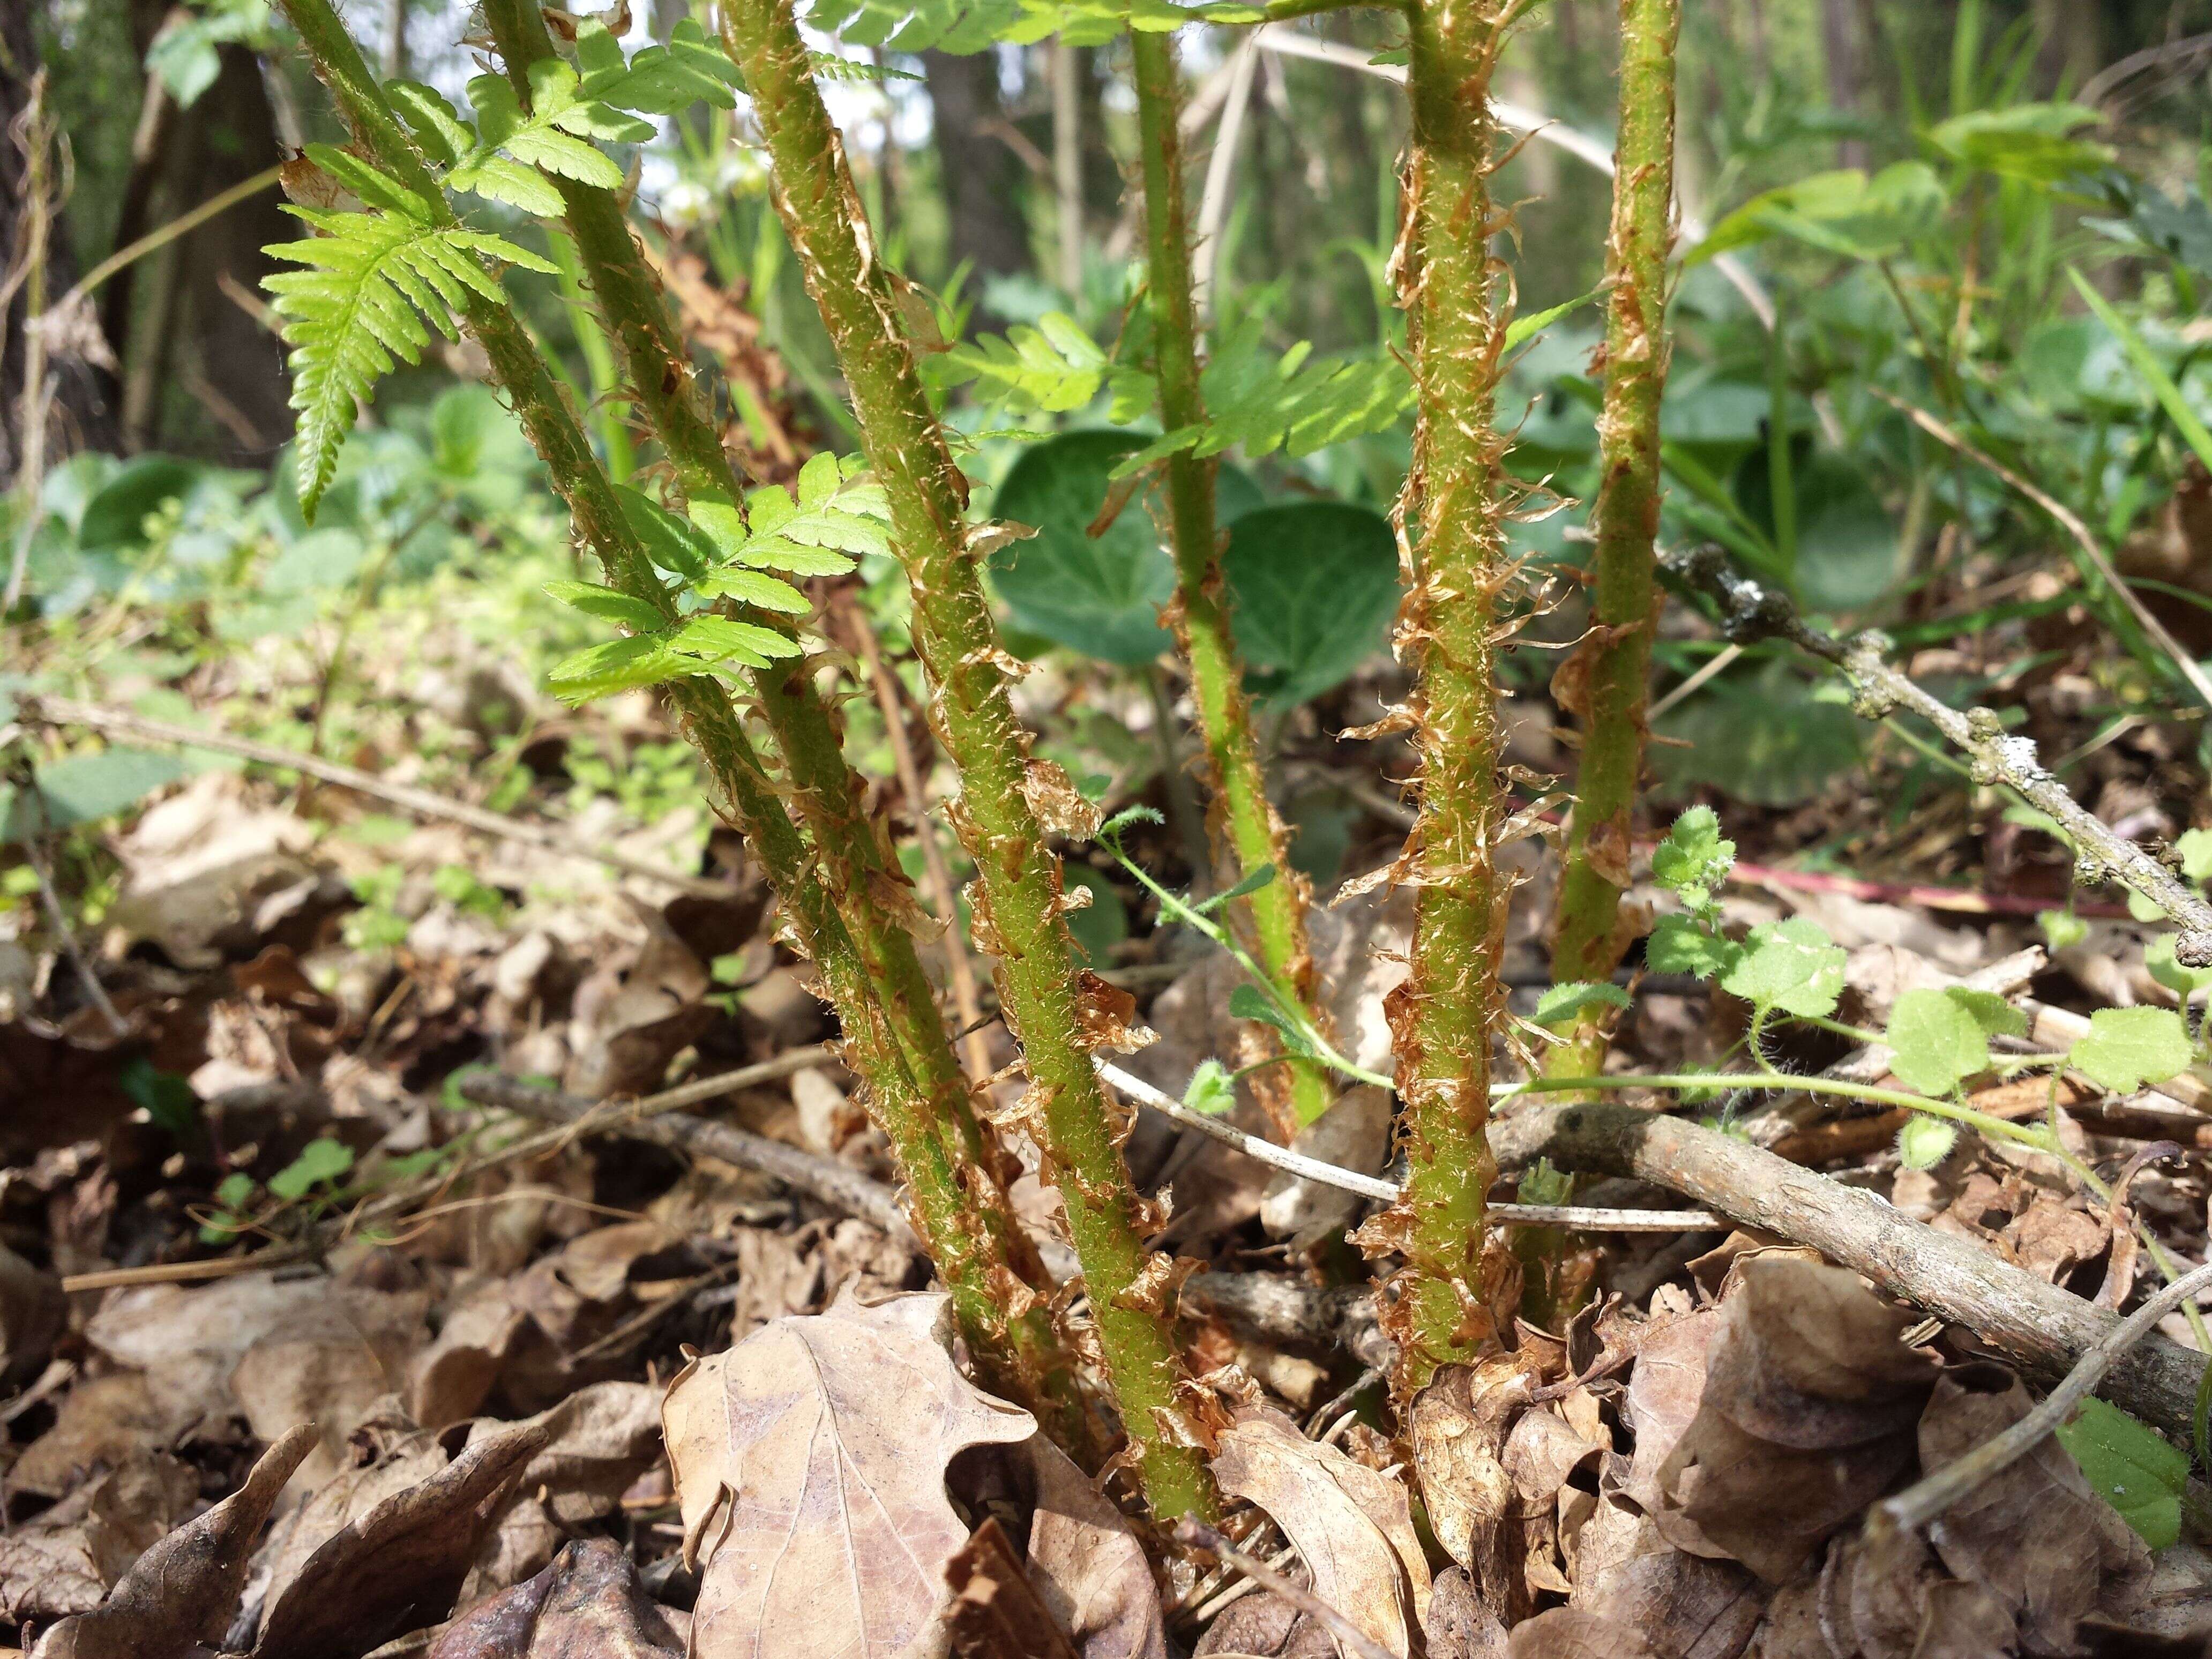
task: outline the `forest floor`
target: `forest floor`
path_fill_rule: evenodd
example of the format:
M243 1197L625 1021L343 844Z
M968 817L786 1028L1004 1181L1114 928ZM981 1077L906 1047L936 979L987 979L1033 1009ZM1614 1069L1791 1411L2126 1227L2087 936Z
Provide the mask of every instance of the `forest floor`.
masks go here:
M1919 1536L1864 1526L1869 1506L2016 1419L2029 1397L2002 1342L1883 1294L1802 1240L1728 1225L1579 1237L1582 1308L1394 1410L1343 1233L1370 1204L1291 1178L1147 1111L1127 1146L1139 1183L1172 1201L1164 1243L1206 1270L1183 1293L1187 1348L1219 1408L1212 1451L1239 1547L1289 1577L1275 1589L1135 1523L1123 1484L1094 1485L946 1359L927 1262L868 1209L891 1169L740 843L711 823L642 696L571 714L544 706L516 665L434 625L404 645L387 609L329 726L333 759L570 836L583 854L463 828L356 792L214 755L142 811L46 849L106 884L76 936L97 994L21 883L16 943L0 943L0 1623L43 1654L249 1652L265 1659L429 1650L447 1659L655 1652L989 1655L1359 1654L1808 1656L2203 1652L2212 1620L2212 1508L2172 1444L2074 1426ZM2027 1010L2027 1045L2064 1046L2085 1010L2172 1000L2122 907L2081 903L2079 935L2051 950L2036 914L2066 905L2065 859L2000 805L1893 747L1800 805L1722 810L1741 856L1723 904L1732 927L1807 915L1848 951L1842 1019L1879 1029L1901 992L1968 981ZM1983 1080L1967 1103L1995 1116L2054 1121L2114 1195L2089 1192L2065 1162L1969 1133L1932 1170L1899 1160L1899 1113L1826 1094L1711 1098L1689 1116L1888 1202L1900 1215L2106 1310L2206 1256L2212 1088L2188 1076L2125 1100L2081 1084ZM2089 806L2126 835L2172 836L2202 793L2185 721L2099 726L2099 648L2059 612L2021 668L1923 650L1911 672L2014 706ZM1099 951L1160 1037L1121 1063L1176 1097L1200 1060L1238 1051L1230 964L1147 919ZM1340 876L1383 863L1397 843L1393 748L1334 739L1395 690L1370 675L1283 732L1287 773L1352 801L1331 823ZM236 653L157 686L120 656L76 684L101 706L220 725L252 704L303 714L318 699L313 653ZM1316 953L1347 1054L1385 1070L1407 899L1378 894L1316 912ZM1740 1042L1745 1007L1703 983L1640 984L1617 1034L1615 1069L1695 1072ZM730 1082L687 1112L793 1148L827 1175L806 1192L728 1158L638 1139L653 1126L609 1107L715 1076ZM1551 852L1527 841L1503 973L1523 1015L1544 983ZM1352 1093L1299 1146L1370 1176L1389 1164L1387 1101ZM1824 1036L1771 1056L1786 1070L1890 1082L1882 1052ZM568 1124L471 1100L483 1067L596 1107ZM1547 703L1519 698L1515 761L1561 767ZM1686 1202L1647 1181L1583 1182L1576 1202L1646 1211ZM1051 1193L1024 1180L1015 1196L1050 1266L1069 1271ZM1045 676L1026 695L1112 714L1113 686ZM751 1569L695 1571L686 1555L720 1526ZM996 1024L977 1032L994 1068L1013 1057ZM902 839L917 825L888 792L879 805Z

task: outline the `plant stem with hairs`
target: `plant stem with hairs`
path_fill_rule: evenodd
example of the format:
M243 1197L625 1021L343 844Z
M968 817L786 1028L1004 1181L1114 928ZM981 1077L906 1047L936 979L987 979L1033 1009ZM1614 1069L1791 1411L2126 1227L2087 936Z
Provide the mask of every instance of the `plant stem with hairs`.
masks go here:
M1401 1351L1395 1386L1403 1398L1444 1364L1471 1358L1495 1333L1491 1293L1484 1280L1485 1199L1497 1169L1487 1144L1489 1042L1496 1015L1505 891L1495 866L1493 840L1502 819L1493 649L1499 591L1510 578L1504 544L1503 444L1492 419L1504 331L1487 245L1501 222L1488 194L1494 129L1488 105L1488 81L1515 0L1417 0L1409 8L1411 125L1400 271L1417 395L1414 449L1400 515L1407 588L1396 647L1419 674L1407 714L1419 760L1420 804L1405 865L1417 893L1409 975L1393 1011L1407 1177L1401 1200L1362 1230L1366 1247L1403 1255L1388 1317Z
M1288 862L1285 830L1268 797L1243 683L1243 665L1233 638L1218 562L1214 484L1217 463L1185 449L1163 462L1169 537L1177 573L1177 593L1170 617L1191 670L1194 696L1214 793L1214 825L1235 856L1240 879L1272 864L1278 878L1237 903L1257 946L1255 954L1279 993L1321 1023L1307 934L1308 883ZM1151 297L1162 422L1167 431L1204 423L1172 37L1166 33L1133 29L1129 33L1140 127ZM1287 1062L1291 1115L1301 1127L1328 1109L1331 1091L1323 1069L1307 1060Z
M846 378L870 466L890 502L893 539L909 576L916 649L933 686L937 732L961 779L961 794L947 811L980 875L970 890L977 943L994 957L1002 1008L1024 1052L1031 1085L1018 1110L1063 1197L1108 1375L1136 1451L1140 1484L1160 1516L1212 1510L1212 1487L1199 1455L1170 1430L1182 1373L1170 1321L1167 1261L1146 1249L1146 1218L1120 1156L1122 1124L1092 1071L1091 1053L1114 1020L1105 987L1079 977L1063 911L1061 872L1041 813L1079 833L1097 822L1060 770L1034 758L1009 696L1009 666L976 573L991 532L972 533L963 523L968 493L923 390L895 295L787 0L734 0L723 9L724 41L744 74L772 167L776 206Z
M1669 356L1665 323L1674 131L1674 48L1680 24L1680 0L1621 0L1620 125L1607 276L1611 283L1599 440L1601 480L1594 515L1595 569L1590 633L1553 683L1559 701L1581 714L1583 731L1573 811L1555 917L1552 974L1558 983L1609 981L1628 944L1620 901L1628 884L1632 816L1644 757L1650 653L1658 609L1655 550L1660 510L1660 403ZM1560 1076L1601 1072L1606 1044L1600 1005L1587 1008L1549 1057L1547 1069Z
M780 896L838 1012L875 1115L899 1157L924 1235L951 1294L957 1318L981 1348L995 1327L999 1304L1020 1295L976 1221L953 1160L938 1133L928 1099L915 1084L863 964L824 885L811 872L811 855L750 743L727 692L708 678L693 676L670 683L666 692L687 737L701 752L722 799L716 803L742 834ZM464 296L463 314L583 539L599 556L613 586L673 617L674 610L574 413L519 320L505 305L471 291ZM434 176L400 123L329 0L283 0L283 5L319 76L336 96L357 146L420 199L435 222L452 223L454 216Z
M878 896L903 892L907 879L865 809L862 783L846 763L836 725L802 658L750 672L747 678L784 761L790 795L812 837L817 877L827 888L911 1077L928 1102L939 1139L969 1189L972 1212L996 1256L1030 1291L996 1310L988 1344L1014 1364L1000 1379L1025 1405L1052 1413L1071 1435L1083 1425L1082 1405L1042 1294L1050 1289L1034 1248L1015 1222L1005 1188L1018 1169L981 1125L913 937ZM620 358L623 377L687 496L713 495L741 505L744 491L694 381L693 362L612 191L556 175L567 222ZM483 13L519 100L530 106L529 66L556 54L536 0L486 0ZM737 611L743 621L796 636L791 619L749 606Z

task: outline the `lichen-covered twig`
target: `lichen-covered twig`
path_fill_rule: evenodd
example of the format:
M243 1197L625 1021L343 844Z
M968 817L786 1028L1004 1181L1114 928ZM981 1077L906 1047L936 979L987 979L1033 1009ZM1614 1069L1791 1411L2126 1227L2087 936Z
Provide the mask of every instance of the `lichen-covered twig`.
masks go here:
M1034 1248L1015 1222L1005 1188L1014 1168L981 1126L912 935L882 901L905 890L906 878L863 805L863 785L845 762L836 721L811 682L811 665L803 658L751 672L748 679L784 761L789 796L812 836L817 876L828 890L913 1079L922 1093L991 1253L1031 1294L1010 1296L994 1307L989 1326L969 1333L981 1340L994 1382L1032 1407L1077 1402L1072 1372L1042 1297L1049 1290ZM659 441L684 495L743 503L743 489L696 386L693 362L612 190L554 176L595 298L621 356L625 383ZM520 101L530 106L530 66L556 55L537 0L486 0L483 13ZM746 606L744 621L795 635L791 619ZM915 1160L893 1140L902 1167Z
M1610 289L1599 435L1600 484L1593 519L1596 541L1590 632L1553 682L1554 698L1582 716L1582 743L1555 919L1553 966L1556 983L1591 982L1609 979L1628 944L1619 902L1628 885L1632 817L1644 757L1650 653L1658 609L1654 550L1660 510L1660 404L1669 355L1665 325L1674 131L1674 46L1680 23L1680 0L1621 0L1620 118L1607 270ZM1547 1058L1547 1068L1564 1075L1600 1072L1605 1050L1601 1005L1590 1005Z
M1925 1476L1905 1491L1882 1501L1869 1513L1869 1524L1911 1531L1929 1523L2035 1447L2067 1422L2081 1402L2091 1395L2121 1356L2154 1329L2160 1320L2192 1297L2212 1288L2212 1262L2197 1267L2155 1293L2089 1348L2045 1399L2003 1431L1963 1456Z
M1267 795L1218 563L1214 481L1218 462L1184 449L1163 461L1168 536L1177 573L1177 592L1170 617L1188 662L1213 795L1214 829L1234 855L1239 879L1272 865L1278 878L1237 902L1255 946L1254 954L1279 992L1318 1024L1322 1018L1307 939L1308 883L1289 863L1285 829ZM1135 28L1128 33L1139 123L1149 262L1148 283L1163 427L1170 431L1205 423L1174 49L1170 33ZM1285 1063L1291 1116L1300 1127L1322 1115L1332 1095L1324 1069L1306 1060Z
M1413 456L1399 515L1407 588L1396 646L1419 676L1407 716L1419 759L1420 810L1399 874L1416 887L1410 978L1394 996L1394 1028L1407 1177L1402 1199L1362 1231L1364 1246L1404 1258L1384 1318L1401 1348L1395 1387L1408 1395L1443 1364L1473 1358L1496 1333L1495 1287L1484 1283L1484 1201L1496 1170L1486 1145L1490 1041L1497 1012L1505 890L1493 858L1503 815L1494 655L1499 593L1511 574L1504 547L1504 444L1492 418L1505 330L1488 242L1501 223L1488 191L1494 131L1488 106L1489 78L1516 0L1416 0L1408 9L1412 128L1398 266L1401 302L1407 309L1418 405Z
M1009 696L1009 667L977 572L988 544L963 523L968 492L927 400L897 301L787 0L732 0L723 9L723 40L743 74L769 157L779 215L843 371L870 466L890 504L893 541L909 578L915 647L933 686L935 729L962 781L948 814L980 873L970 892L976 942L994 957L1001 1006L1023 1048L1030 1085L1017 1110L1063 1197L1109 1381L1136 1451L1140 1483L1157 1513L1167 1516L1212 1509L1212 1488L1201 1459L1174 1430L1182 1373L1168 1314L1169 1263L1145 1247L1146 1218L1120 1155L1121 1125L1091 1068L1091 1050L1111 1041L1116 1018L1102 984L1079 976L1048 820L1071 832L1096 830L1096 814L1060 769L1034 757Z
M939 1137L930 1100L917 1086L860 955L826 889L811 871L811 856L751 746L726 690L705 676L672 681L666 694L721 797L716 803L744 836L785 906L796 936L814 961L869 1091L871 1110L899 1153L916 1212L963 1329L987 1341L1005 1304L1030 1294L1010 1273L977 1221L954 1159ZM575 416L518 318L503 304L471 289L464 296L464 318L572 516L576 532L601 560L612 586L674 620L674 608ZM282 0L318 75L335 94L357 146L418 199L434 223L453 223L453 210L329 0Z
M1868 719L1882 719L1901 707L1922 717L1968 757L1977 781L2006 785L2055 822L2075 844L2076 879L2087 885L2118 879L2164 913L2181 930L2175 944L2176 960L2190 967L2212 966L2212 903L2152 854L2118 833L2080 805L2041 763L2033 739L2008 732L1996 712L1981 707L1961 712L1941 702L1886 660L1891 641L1871 629L1845 641L1808 626L1784 594L1734 574L1723 550L1708 545L1668 557L1668 565L1719 602L1729 637L1744 642L1775 637L1787 641L1833 665L1852 686L1854 710Z

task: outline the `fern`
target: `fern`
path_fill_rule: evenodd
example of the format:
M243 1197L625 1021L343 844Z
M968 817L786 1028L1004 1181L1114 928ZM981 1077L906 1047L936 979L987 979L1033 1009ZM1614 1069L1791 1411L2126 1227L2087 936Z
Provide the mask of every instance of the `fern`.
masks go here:
M1186 6L1166 0L817 0L808 16L809 24L854 45L908 52L937 50L955 53L976 53L1000 41L1026 45L1057 33L1073 46L1099 46L1110 42L1127 28L1169 32L1196 21L1239 25L1263 21L1264 14L1252 6L1220 2Z
M855 554L889 552L888 507L880 488L865 477L857 458L843 463L827 453L812 457L799 475L797 497L775 486L752 493L743 512L728 498L696 497L686 515L676 514L633 487L617 489L626 518L669 585L663 590L667 607L598 585L568 581L549 584L546 592L586 613L627 627L632 635L586 647L556 665L549 681L557 696L578 703L620 691L731 667L759 669L802 653L803 647L786 632L702 608L672 621L669 611L724 600L786 615L804 615L813 607L804 594L776 572L804 577L842 575L852 570Z
M1028 412L1060 413L1085 407L1105 386L1113 391L1117 423L1138 417L1149 405L1152 389L1148 376L1113 364L1106 352L1067 315L1052 311L1042 316L1036 326L1016 325L1005 337L988 336L929 356L923 363L925 375L939 391L973 382L987 404Z
M270 246L264 252L306 269L277 272L264 280L290 354L293 407L298 415L298 476L302 514L311 521L335 471L338 453L374 382L400 362L418 362L433 326L450 340L457 336L453 315L471 293L504 305L501 286L481 262L486 258L550 273L553 267L498 235L433 222L425 206L396 183L379 173L382 210L336 211L293 206L287 209L320 234L307 240Z
M740 76L728 55L708 39L697 21L686 16L676 23L666 46L647 46L625 62L619 44L604 23L594 18L581 21L576 34L575 52L583 96L619 109L649 114L675 114L702 100L724 109L733 108Z
M1240 446L1252 458L1281 447L1294 459L1337 442L1387 428L1401 419L1412 404L1414 392L1407 372L1396 358L1311 357L1310 343L1301 342L1275 359L1258 346L1256 325L1234 331L1201 375L1207 422L1176 428L1123 460L1115 473L1123 477L1170 454L1187 449L1203 458Z
M468 82L469 97L477 114L476 144L453 168L447 184L547 218L562 212L562 198L540 172L605 189L618 189L625 180L622 168L587 139L637 143L654 137L653 126L585 93L576 70L558 58L546 58L529 67L532 110L526 116L512 84L502 76L484 74Z

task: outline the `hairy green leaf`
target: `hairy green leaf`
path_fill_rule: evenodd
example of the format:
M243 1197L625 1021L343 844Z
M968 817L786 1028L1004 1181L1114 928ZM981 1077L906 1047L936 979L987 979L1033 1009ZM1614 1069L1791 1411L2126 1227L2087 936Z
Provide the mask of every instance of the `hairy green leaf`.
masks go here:
M2170 1009L2139 1007L2098 1010L2091 1015L2089 1030L2073 1044L2068 1063L2114 1093L2128 1093L2176 1076L2188 1067L2193 1056L2187 1028L2180 1014Z
M1846 954L1818 924L1800 916L1755 927L1747 937L1741 957L1721 975L1721 988L1759 1007L1770 1007L1802 1017L1820 1018L1833 1013L1843 988Z

